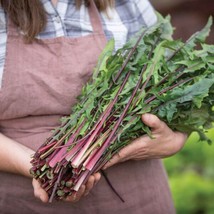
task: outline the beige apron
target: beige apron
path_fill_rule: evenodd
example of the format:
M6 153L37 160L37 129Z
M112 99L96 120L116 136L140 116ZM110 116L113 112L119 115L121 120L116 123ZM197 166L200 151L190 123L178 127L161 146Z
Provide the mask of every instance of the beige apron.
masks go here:
M31 44L25 44L22 37L14 26L8 20L8 34L6 60L4 70L2 89L0 91L0 132L9 137L35 150L49 137L52 129L60 124L59 119L61 116L70 114L72 105L76 102L76 96L80 93L82 86L89 78L96 63L98 57L106 42L99 15L93 2L89 8L89 14L93 29L93 33L87 36L76 38L70 38L64 37L41 40L37 40ZM173 214L174 210L173 205L168 187L166 175L160 160L148 160L144 161L130 161L113 167L107 170L107 174L113 185L125 201L124 204L112 190L103 177L88 196L83 198L80 202L73 204L66 202L55 202L51 204L44 204L34 197L31 183L31 179L18 175L8 173L0 172L0 214L31 214L38 213L53 214L57 213L66 214L81 214L85 213L90 214L117 214L121 213L126 214Z

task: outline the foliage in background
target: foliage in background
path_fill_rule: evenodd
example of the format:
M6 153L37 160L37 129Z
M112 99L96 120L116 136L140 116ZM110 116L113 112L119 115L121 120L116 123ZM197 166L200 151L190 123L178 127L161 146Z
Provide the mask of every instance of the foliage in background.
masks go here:
M206 143L197 142L199 137L195 134L192 134L188 140L183 150L174 156L164 160L165 165L169 175L170 184L173 197L177 212L177 214L214 214L214 169L213 165L214 161L214 145L209 145ZM211 129L208 134L214 144L214 129Z

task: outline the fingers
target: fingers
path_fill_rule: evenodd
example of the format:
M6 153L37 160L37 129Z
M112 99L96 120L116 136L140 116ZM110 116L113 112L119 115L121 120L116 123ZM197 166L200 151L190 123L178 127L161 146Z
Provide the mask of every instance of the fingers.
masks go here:
M103 170L104 170L120 162L121 160L120 155L119 157L119 153L115 155L104 165Z
M142 115L142 119L143 123L151 128L153 128L151 129L155 132L160 132L158 131L163 132L161 131L165 129L169 127L155 115L147 113Z
M144 136L140 137L122 149L107 162L103 168L104 170L118 163L126 161L130 159L137 160L139 160L155 156L156 152L157 153L159 158L159 151L157 151L156 150L161 149L160 150L164 147L165 148L160 142L164 141L166 146L168 141L174 140L174 134L172 130L162 121L156 116L152 114L147 113L143 115L142 116L142 121L148 126L152 129L152 136L155 138L153 139L147 136ZM153 147L157 149L154 151ZM161 148L159 148L160 146L161 144ZM158 144L155 143L158 142Z
M82 185L78 191L67 197L66 197L65 201L74 202L80 201L81 197L88 195L88 194L91 190L97 183L101 178L101 174L100 173L96 173L92 175L91 175L85 185ZM34 180L33 178L32 183L34 189L34 193L35 197L41 200L42 202L47 203L49 199L47 192L42 188L39 182L35 179Z
M175 132L175 136L177 136L173 139L175 139L174 142L174 148L175 148L173 153L171 154L175 154L181 150L186 142L186 141L188 137L189 136L185 133L179 132Z
M89 177L89 179L86 184L86 187L85 191L84 196L88 195L89 193L92 189L98 182L101 178L101 174L99 173L95 173L95 174Z
M100 179L101 178L101 174L100 173L96 173L92 175L91 175L85 185L82 185L79 190L75 193L74 193L66 198L65 201L72 202L78 202L83 196L87 196L92 189Z
M95 181L95 177L94 176L90 176L86 184L86 188L84 194L84 196L88 195L90 190L93 188Z
M105 164L103 168L104 170L116 164L124 161L127 160L128 157L130 157L129 154L133 151L131 150L135 148L132 148L132 145L129 145L127 146L122 149L117 153Z
M48 199L48 195L47 192L43 189L41 187L39 182L35 179L33 179L32 184L34 189L34 193L35 197L40 199L42 202L47 203L49 198Z
M94 174L95 179L94 184L95 185L98 183L101 178L101 173L98 172Z
M78 191L74 193L72 193L72 195L66 197L65 201L72 202L76 202L80 200L80 199L84 194L86 187L85 185L82 185Z

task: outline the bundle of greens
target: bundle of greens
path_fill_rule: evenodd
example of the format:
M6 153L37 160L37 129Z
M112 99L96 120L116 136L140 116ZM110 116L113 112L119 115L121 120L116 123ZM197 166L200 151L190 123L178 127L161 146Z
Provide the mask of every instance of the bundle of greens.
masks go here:
M212 22L212 17L201 31L194 34L185 42L171 39L173 32L169 17L165 18L160 17L157 24L149 28L141 30L120 49L114 52L114 40L110 41L100 56L92 78L83 88L77 104L73 106L71 115L62 118L62 125L55 130L50 138L38 149L33 157L31 173L40 181L41 185L48 193L51 201L55 199L61 199L76 192L87 180L90 175L97 171L116 153L134 139L145 134L151 135L150 129L141 122L141 115L147 112L155 114L164 121L174 130L190 133L194 131L198 132L201 140L210 142L205 133L207 129L211 128L214 117L213 105L214 101L214 46L206 44L205 40L209 33Z

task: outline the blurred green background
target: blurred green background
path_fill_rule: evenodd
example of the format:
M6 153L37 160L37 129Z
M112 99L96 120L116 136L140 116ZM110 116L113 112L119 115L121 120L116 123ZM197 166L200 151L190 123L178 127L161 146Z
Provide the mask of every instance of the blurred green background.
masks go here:
M208 136L212 139L213 143L211 146L204 142L198 142L198 136L194 133L190 136L182 151L172 157L165 159L164 163L169 176L169 180L173 198L177 212L177 214L214 214L214 128L208 132ZM206 23L209 16L212 15L214 18L214 0L150 0L156 10L160 12L161 14L166 15L170 14L173 25L176 29L174 34L174 38L181 38L185 41L192 34L203 27ZM214 26L207 42L214 44Z
M178 214L214 214L214 149L214 129L209 131L208 136L212 139L213 143L212 145L209 145L205 142L198 142L198 135L194 133L189 138L186 144L182 150L178 153L172 157L165 159L164 162L169 176L169 180L172 193L176 209Z

